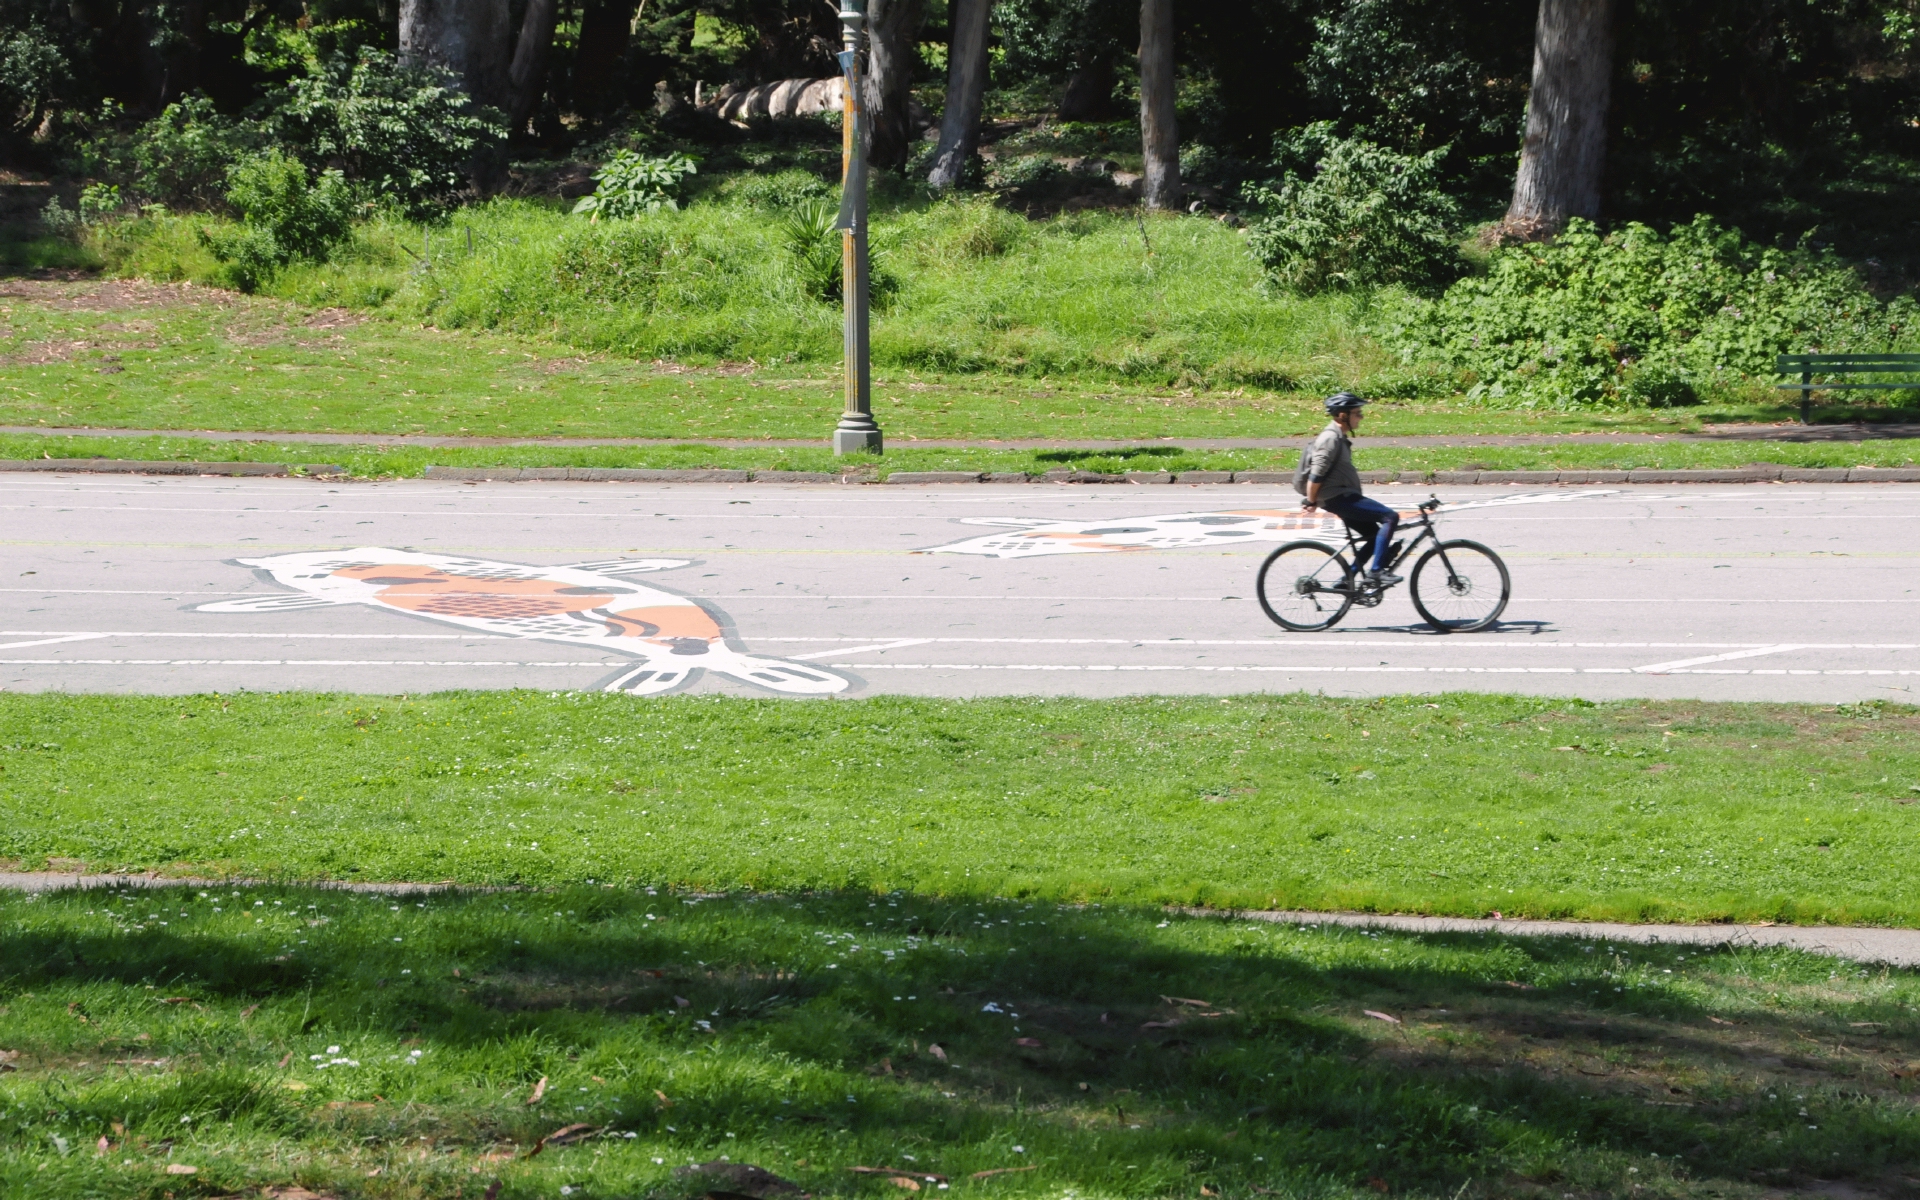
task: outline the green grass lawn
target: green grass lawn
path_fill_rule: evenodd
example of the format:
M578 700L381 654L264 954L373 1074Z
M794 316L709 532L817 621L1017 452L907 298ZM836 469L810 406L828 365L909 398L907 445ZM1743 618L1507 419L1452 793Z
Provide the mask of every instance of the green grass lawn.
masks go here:
M910 1191L969 1200L1359 1198L1902 1196L1920 1152L1914 1090L1916 976L1790 953L1455 936L1419 937L1164 916L1154 910L874 892L701 895L582 885L550 890L384 897L292 886L197 886L0 897L0 1194L24 1197L272 1197L664 1200L748 1194L876 1200ZM786 1193L735 1172L750 1164L788 1182Z
M183 437L0 435L0 460L113 458L153 461L252 461L338 465L359 477L405 477L421 475L428 466L692 468L867 472L883 478L895 472L956 470L1038 474L1060 469L1113 474L1131 471L1292 471L1298 462L1298 450L1202 450L1150 444L1111 450L1012 450L923 448L895 443L881 459L836 457L827 447L724 448L687 443L646 446L432 448L298 443L268 440L235 443ZM1802 467L1903 466L1920 462L1920 439L1890 439L1859 443L1705 442L1502 447L1368 448L1363 440L1356 446L1355 463L1363 470L1730 468L1761 462Z
M449 693L420 697L247 694L188 697L0 695L0 858L21 864L243 878L408 880L551 886L592 881L695 888L902 890L944 896L1600 918L1920 924L1920 867L1909 852L1920 815L1920 713L1906 707L1608 703L1468 695L1349 701L1303 695L1210 699L781 702L707 697L649 701L576 693Z
M364 312L318 306L352 299L325 291L353 276L352 264L306 275L295 302L138 281L0 281L0 424L115 428L606 437L826 437L841 407L837 353L796 362L770 342L759 358L715 363L712 355L662 349L663 359L550 315L542 322L456 320L450 309L406 307L405 292ZM1282 330L1283 314L1222 322L1249 345L1307 364L1234 383L1147 369L1131 374L1069 364L1055 375L1005 357L968 364L931 355L880 362L874 406L895 447L917 438L1020 438L1303 437L1324 420L1317 398L1336 386L1388 386L1393 367L1349 328L1355 318L1328 308L1348 301L1275 301L1259 297L1248 278L1240 303L1276 310L1305 305ZM1790 407L1764 388L1687 410L1500 411L1434 398L1382 402L1366 428L1376 435L1456 433L1677 432L1712 420L1786 420ZM1131 346L1139 330L1104 328L1086 333ZM1827 417L1896 415L1906 410L1832 408ZM1132 299L1105 295L1106 320ZM1086 293L1064 277L1050 285L1059 293ZM1018 282L1017 263L996 259L996 269Z

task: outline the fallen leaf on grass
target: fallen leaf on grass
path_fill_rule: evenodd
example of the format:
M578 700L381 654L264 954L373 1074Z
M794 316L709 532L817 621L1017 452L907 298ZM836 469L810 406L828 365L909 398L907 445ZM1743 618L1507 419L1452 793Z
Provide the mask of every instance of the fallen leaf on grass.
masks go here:
M976 1180L1004 1174L1032 1171L1038 1169L1039 1163L1020 1167L991 1169L974 1173L968 1178Z
M20 1056L20 1052L16 1050L0 1050L0 1073L17 1070L15 1064Z
M239 1015L241 1020L244 1021L248 1019L257 1011L260 1006L259 1004L254 1004L242 1010Z
M686 998L677 995L673 997L676 1007L681 1008L685 1008L690 1007L690 1001Z
M262 1194L265 1200L333 1200L331 1196L313 1192L298 1186L275 1186L265 1188Z
M89 1017L80 1008L80 1004L77 1002L70 1002L67 1006L68 1013L76 1018L82 1023L90 1023Z
M1736 1023L1714 1016L1709 1016L1708 1020L1713 1023L1721 1025L1731 1026Z
M158 1002L163 1004L174 1005L185 1003L191 1003L191 997L181 996L176 997L167 997L159 998Z
M1143 1030L1158 1029L1172 1029L1177 1027L1181 1023L1175 1019L1168 1021L1151 1021L1143 1023L1139 1028Z
M1396 1025L1402 1024L1401 1019L1386 1013L1374 1010L1362 1010L1365 1016Z
M499 1180L495 1180L488 1188L484 1194L483 1200L496 1200L503 1187L503 1182Z
M1037 1049L1044 1048L1044 1044L1040 1039L1029 1037L1023 1037L1015 1039L1014 1044L1021 1047Z
M278 1069L283 1069L287 1067L295 1055L290 1051L283 1056L277 1065Z
M654 1093L663 1108L672 1106L674 1102L661 1090L655 1088Z
M911 1184L912 1190L920 1190L916 1180L924 1180L930 1182L947 1182L947 1177L936 1173L917 1171L909 1171L885 1167L852 1166L848 1168L852 1173L883 1176L891 1178L899 1187ZM907 1183L899 1183L903 1179Z
M938 1043L931 1043L928 1048L928 1053L937 1060L943 1062L948 1062L948 1055L944 1048Z
M1503 981L1503 985L1518 990L1537 990L1536 985L1529 984L1508 980L1510 981Z
M170 1175L194 1175L198 1173L197 1166L181 1163L168 1163L164 1169L164 1173Z
M1849 1025L1854 1028L1885 1028L1887 1023L1867 1021L1865 1022L1850 1022Z
M582 1123L576 1123L564 1127L540 1139L526 1157L531 1158L547 1146L563 1146L577 1143L598 1132L600 1127Z
M1204 1197L1217 1197L1219 1193L1206 1185L1202 1185L1200 1189L1200 1194Z
M538 1104L544 1096L548 1083L548 1077L542 1076L535 1085L530 1096L525 1103L529 1106Z
M1162 995L1161 999L1168 1004L1201 1008L1212 1008L1217 1007L1211 1002L1203 1000Z
M366 1171L366 1177L371 1178L381 1175L383 1171L383 1167L376 1167Z
M1390 1192L1390 1185L1383 1179L1376 1177L1372 1177L1367 1180L1367 1186L1374 1191L1384 1194Z
M101 1136L96 1143L96 1156L102 1156L108 1153L111 1148L111 1144L105 1136Z
M309 1085L301 1081L288 1079L284 1081L281 1085L284 1089L294 1091L300 1091L309 1090Z

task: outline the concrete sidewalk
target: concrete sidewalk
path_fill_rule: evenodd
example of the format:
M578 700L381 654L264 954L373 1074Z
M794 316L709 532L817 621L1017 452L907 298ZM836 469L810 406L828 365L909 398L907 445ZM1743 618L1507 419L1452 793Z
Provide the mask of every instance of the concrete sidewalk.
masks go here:
M1891 928L1715 924L1707 925L1637 924L1537 920L1485 919L1292 911L1253 911L1229 913L1187 909L1189 915L1231 917L1237 919L1315 926L1325 925L1416 934L1477 934L1516 937L1568 937L1599 943L1687 945L1724 948L1783 948L1855 961L1902 967L1920 966L1920 930Z

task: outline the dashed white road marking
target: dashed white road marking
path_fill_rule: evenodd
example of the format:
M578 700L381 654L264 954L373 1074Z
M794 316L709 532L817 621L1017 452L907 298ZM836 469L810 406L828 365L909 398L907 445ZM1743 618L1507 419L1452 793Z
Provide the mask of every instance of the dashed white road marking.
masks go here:
M1638 672L1650 674L1662 674L1715 662L1743 659L1810 648L1802 644L1778 644L1647 665L1634 668Z

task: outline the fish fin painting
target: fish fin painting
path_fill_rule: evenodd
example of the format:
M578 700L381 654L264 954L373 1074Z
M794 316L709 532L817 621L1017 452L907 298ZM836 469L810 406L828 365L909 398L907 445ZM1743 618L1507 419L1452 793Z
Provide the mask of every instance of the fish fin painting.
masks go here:
M1098 520L1053 521L1005 517L962 517L960 524L991 527L995 532L917 551L928 554L965 554L1006 559L1019 559L1061 554L1121 553L1220 546L1238 541L1278 542L1309 538L1337 546L1344 542L1343 524L1330 514L1292 509L1244 509L1177 513ZM1447 505L1443 511L1450 513L1476 509L1571 501L1613 494L1611 489L1562 492L1530 492ZM1402 512L1402 518L1417 518L1417 511Z
M296 593L225 600L196 606L195 612L258 613L359 603L495 636L558 642L626 655L634 660L603 685L603 690L646 696L680 690L707 671L778 693L798 696L833 695L849 689L851 678L814 665L749 654L731 644L723 620L693 599L626 577L688 565L688 560L650 559L549 567L376 547L364 547L235 560Z

